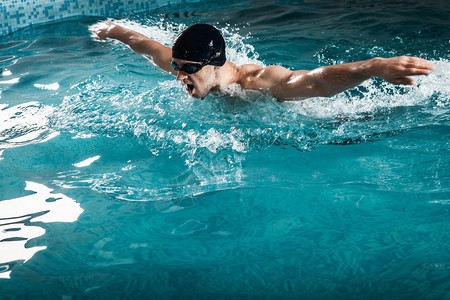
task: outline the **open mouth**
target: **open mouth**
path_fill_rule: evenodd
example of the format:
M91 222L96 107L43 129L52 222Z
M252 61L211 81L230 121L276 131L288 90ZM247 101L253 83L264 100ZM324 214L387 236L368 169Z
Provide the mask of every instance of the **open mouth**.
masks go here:
M186 87L186 89L189 95L192 95L194 90L194 85L191 84L187 84Z

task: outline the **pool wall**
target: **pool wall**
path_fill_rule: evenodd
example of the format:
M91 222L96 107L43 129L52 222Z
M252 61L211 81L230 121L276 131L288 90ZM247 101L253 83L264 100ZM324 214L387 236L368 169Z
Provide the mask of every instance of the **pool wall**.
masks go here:
M31 25L44 23L70 17L87 16L96 16L113 17L145 11L150 11L165 6L186 3L198 2L201 0L117 0L113 1L109 0L0 0L0 36L9 34L17 30Z

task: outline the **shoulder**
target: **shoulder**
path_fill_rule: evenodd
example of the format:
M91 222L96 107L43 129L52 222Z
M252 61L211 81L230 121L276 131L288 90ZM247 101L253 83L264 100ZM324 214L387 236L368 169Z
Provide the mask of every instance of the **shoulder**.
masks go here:
M264 67L252 64L245 65L239 66L239 74L237 83L238 83L244 88L268 88L279 83L281 81L291 75L292 71L289 70L281 66L276 65L272 65Z
M270 76L274 74L287 74L291 72L291 71L281 66L277 65L273 65L265 66L265 67L253 64L245 64L247 65L243 65L239 66L240 72L242 76Z

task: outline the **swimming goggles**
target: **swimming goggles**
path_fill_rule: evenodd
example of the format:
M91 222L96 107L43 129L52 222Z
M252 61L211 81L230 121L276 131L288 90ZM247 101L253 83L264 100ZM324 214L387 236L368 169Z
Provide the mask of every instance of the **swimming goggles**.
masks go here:
M172 61L170 65L176 71L182 71L188 74L193 74L197 72L207 64L208 63L187 63L183 64L180 68L179 64L173 61Z

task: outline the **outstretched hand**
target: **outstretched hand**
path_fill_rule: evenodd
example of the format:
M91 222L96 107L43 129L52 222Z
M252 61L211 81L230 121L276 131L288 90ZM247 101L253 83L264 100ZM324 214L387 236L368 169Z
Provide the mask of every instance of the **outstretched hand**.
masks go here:
M374 60L373 71L374 75L383 79L393 84L397 84L412 85L416 83L410 76L421 75L425 75L430 73L435 67L428 61L417 57L399 56L400 57L386 58L377 58Z
M98 23L89 27L89 31L92 33L91 37L96 40L101 41L105 41L109 36L110 38L109 33L112 28L116 26L117 25L110 21L106 22Z

